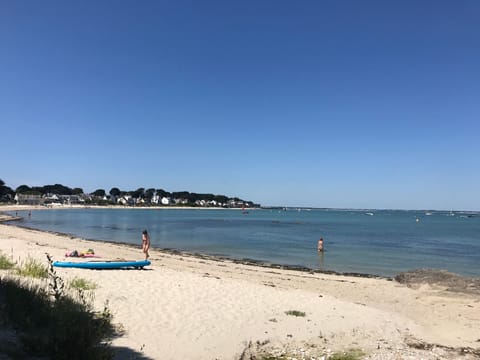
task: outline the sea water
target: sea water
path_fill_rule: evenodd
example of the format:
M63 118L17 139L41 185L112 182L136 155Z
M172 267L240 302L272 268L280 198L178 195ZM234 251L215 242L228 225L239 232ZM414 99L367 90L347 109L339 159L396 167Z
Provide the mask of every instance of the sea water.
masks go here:
M53 209L19 213L23 218L19 225L32 228L69 234L88 239L136 244L141 245L141 230L148 229L153 247L243 260L248 259L273 264L307 267L312 269L391 276L400 272L421 268L443 269L469 276L480 276L480 213L373 210L287 209L264 209L244 211L231 209L133 209L129 208L93 209ZM317 253L317 242L321 236L324 240L325 252Z

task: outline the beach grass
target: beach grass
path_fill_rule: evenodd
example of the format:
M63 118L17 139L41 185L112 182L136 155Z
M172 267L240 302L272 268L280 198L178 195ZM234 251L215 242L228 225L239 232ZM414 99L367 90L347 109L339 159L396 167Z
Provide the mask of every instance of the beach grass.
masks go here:
M94 290L97 288L97 284L93 282L86 279L80 278L75 277L69 284L70 287L79 290Z
M16 330L18 346L14 349L9 349L9 355L13 358L27 358L32 356L63 360L70 359L79 359L79 351L84 354L88 354L88 359L112 359L114 354L109 342L116 334L112 321L112 315L107 306L100 312L93 311L92 306L85 297L76 298L65 291L62 280L56 275L50 261L50 267L45 266L50 287L41 286L37 281L6 277L0 279L0 292L2 296L2 306L4 310L4 323L8 327ZM30 277L33 273L37 274L39 263L34 261L27 261L27 265L20 274Z
M295 310L289 310L285 312L286 315L300 317L305 317L306 315L306 313L301 311Z
M358 360L362 359L365 355L365 354L362 350L358 349L350 349L348 350L343 352L339 352L333 353L329 360Z
M321 355L317 358L325 358L331 360L361 360L366 354L362 350L358 349L351 349L344 351L340 352L336 352L327 357L324 357L327 355ZM262 360L286 360L299 358L296 355L290 354L275 355L271 354L262 354L255 357L255 359Z
M13 268L14 268L15 264L8 259L8 257L3 254L0 253L0 269L3 270L9 270Z
M35 278L44 278L44 279L48 277L48 267L37 260L32 258L28 258L16 269L17 275Z

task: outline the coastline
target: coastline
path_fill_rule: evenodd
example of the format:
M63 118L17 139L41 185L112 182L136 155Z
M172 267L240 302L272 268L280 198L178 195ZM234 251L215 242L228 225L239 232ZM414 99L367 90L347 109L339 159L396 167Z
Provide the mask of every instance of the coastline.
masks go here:
M214 261L230 261L233 263L276 269L291 270L311 273L315 273L337 275L368 278L393 279L393 277L374 274L354 272L340 272L332 270L323 270L310 268L305 266L297 265L280 264L247 258L240 259L236 259L224 256L204 254L179 250L170 248L162 248L152 246L151 249L161 251L173 255L196 258ZM107 244L111 243L129 247L136 247L133 244L119 241L113 242L102 240L83 238L82 239L97 243L99 242ZM17 221L23 219L20 216L16 217L5 214L0 210L0 223ZM54 231L38 230L47 233L73 238L77 236L72 234ZM16 210L23 211L43 209L43 207L24 207L26 208L9 210L7 211L14 211ZM15 224L11 224L11 225L26 229L31 229L31 228ZM187 209L184 207L169 207L172 209ZM78 206L75 208L83 209L89 207ZM70 207L60 207L60 209L67 209ZM204 208L188 208L201 210ZM111 208L109 207L97 207L102 208Z
M41 205L15 205L10 204L6 205L0 205L0 212L13 211L43 210L72 209L130 209L134 210L137 209L166 210L177 210L181 209L196 210L223 210L242 211L242 208L235 208L213 207L189 206L178 206L172 205L166 206L133 206L111 205L81 205L77 204L73 205L55 205L51 206ZM262 208L248 208L248 210L257 210Z
M188 254L160 249L151 249L151 265L145 271L125 270L100 271L76 269L57 269L58 274L67 281L77 276L96 283L94 306L100 310L107 300L117 323L125 329L125 335L114 340L113 344L119 351L118 359L127 358L129 353L141 351L145 358L158 359L192 358L199 359L239 359L250 342L258 347L275 351L301 351L313 355L351 348L361 348L373 359L394 359L398 356L416 356L428 359L463 350L469 356L478 356L480 352L479 334L474 331L480 327L480 294L451 291L443 285L419 281L403 284L391 278L354 276L254 264L194 254ZM29 257L46 262L45 253L49 253L56 260L64 260L66 251L92 248L105 259L125 258L142 259L140 246L86 240L67 235L38 231L0 223L0 251L18 263ZM284 314L290 310L304 311L307 316L298 318Z
M74 235L86 239L135 244L138 232L145 228L153 231L153 245L161 250L178 254L234 260L241 263L276 268L290 269L365 277L380 277L393 278L401 272L416 269L420 266L435 269L443 269L467 276L480 277L478 246L475 229L480 224L474 220L473 227L465 227L463 216L452 218L430 217L428 222L418 224L406 215L383 213L378 215L378 221L369 217L358 219L356 214L330 214L325 213L299 214L295 211L287 215L260 211L245 217L236 209L214 209L208 214L209 208L161 207L61 206L52 208L8 205L2 208L10 213L24 218L15 225L30 228L40 228L47 231L61 232L69 236ZM317 256L317 234L324 234L328 237L327 257ZM122 224L116 224L117 219L128 214L128 219ZM286 240L275 245L275 239L284 237ZM159 240L159 231L169 231L161 237L164 241ZM40 215L30 218L29 210ZM178 221L187 223L180 226L173 225ZM82 223L78 223L76 214L82 218ZM60 220L48 225L53 218ZM49 217L49 210L56 214ZM261 224L262 231L256 231ZM466 237L459 238L460 233ZM195 236L195 242L190 241Z
M476 278L449 272L443 269L429 269L421 268L410 271L400 273L393 276L386 276L374 274L353 272L342 272L331 270L327 270L315 269L298 265L278 264L249 258L237 259L224 256L205 254L169 248L164 248L151 246L151 250L156 250L160 252L174 256L187 257L192 257L201 260L206 260L214 262L230 262L236 264L247 265L270 269L289 270L313 274L323 274L352 277L382 279L390 281L396 280L400 282L408 283L421 282L438 283L444 281L445 273L450 278L454 277L458 280L469 283L471 288L473 283L474 293L478 292L480 295L480 277ZM80 238L73 234L53 231L35 229L12 223L5 225L21 228L28 230L32 230L69 238L77 238L94 243L115 244L129 248L137 249L136 245L126 242L101 240L86 238ZM14 222L22 219L22 217L14 217L0 212L0 223ZM423 274L421 280L419 274Z
M204 254L196 252L190 252L176 249L151 246L150 249L174 256L191 257L202 260L208 260L214 262L223 262L225 261L237 264L249 265L263 268L285 270L289 270L314 274L314 273L335 275L365 278L372 278L392 280L394 277L373 274L352 272L340 272L332 270L325 270L315 269L304 266L272 263L248 258L236 259L224 256ZM60 232L34 229L15 224L5 224L8 226L13 226L28 230L33 230L55 235L70 238L79 238L72 234ZM129 248L138 248L134 244L118 241L114 242L105 240L99 240L87 238L80 238L83 240L92 242L92 245L97 243L110 244L117 244ZM0 213L0 223L5 222L12 222L22 219L13 217L9 219L2 220Z

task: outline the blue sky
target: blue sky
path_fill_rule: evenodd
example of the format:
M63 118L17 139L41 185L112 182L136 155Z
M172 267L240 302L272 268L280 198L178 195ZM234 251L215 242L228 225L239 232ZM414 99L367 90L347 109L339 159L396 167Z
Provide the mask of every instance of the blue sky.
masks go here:
M480 3L476 1L329 1L77 1L0 1L0 67L1 177L11 188L59 183L89 191L118 187L123 190L154 187L172 191L203 192L236 196L268 205L329 207L480 210Z

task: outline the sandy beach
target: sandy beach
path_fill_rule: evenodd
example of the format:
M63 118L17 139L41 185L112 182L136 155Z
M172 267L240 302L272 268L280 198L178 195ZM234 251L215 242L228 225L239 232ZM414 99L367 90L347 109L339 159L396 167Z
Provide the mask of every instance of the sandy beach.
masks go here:
M350 348L363 349L367 359L454 359L462 354L464 359L478 358L480 351L480 292L476 285L467 281L464 287L453 287L441 282L411 281L407 284L398 282L394 279L359 277L298 271L249 265L223 259L205 258L154 250L150 252L152 265L142 270L94 270L57 268L57 273L66 281L76 277L86 279L98 285L94 291L94 306L101 310L107 301L115 322L124 329L124 335L113 340L113 346L118 350L116 359L250 359L257 351L268 351L274 354L288 353L298 359L326 359L328 354ZM29 257L46 262L46 252L56 260L66 260L65 253L74 249L81 251L91 248L103 259L142 259L140 236L138 247L86 240L68 236L26 229L0 223L0 252L19 264ZM305 316L296 317L287 314L291 309L304 312ZM1 271L1 276L7 276L7 271Z

